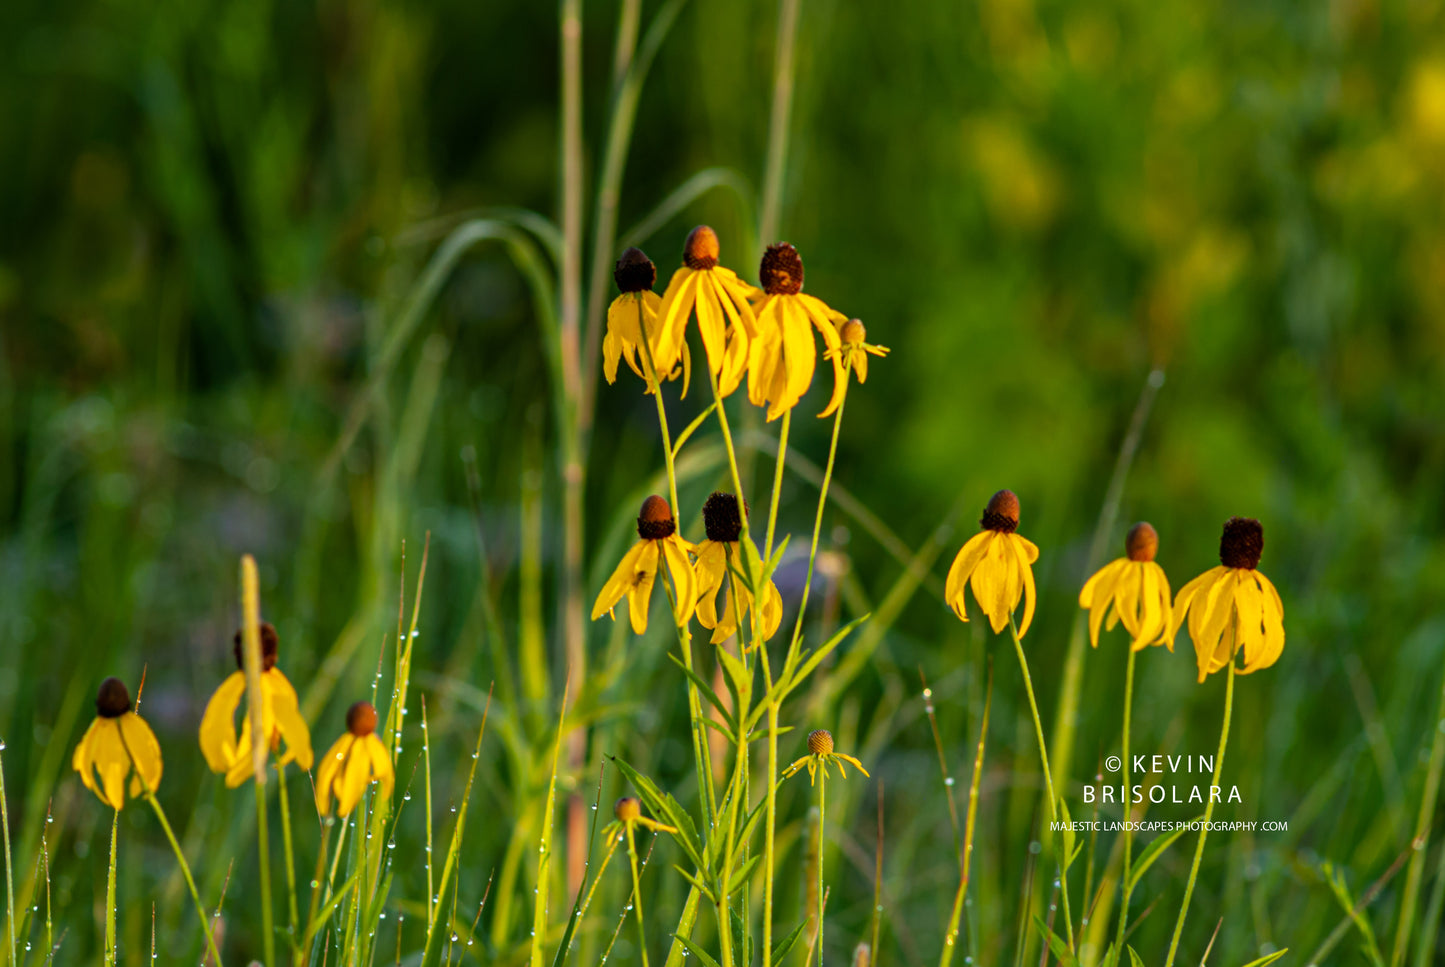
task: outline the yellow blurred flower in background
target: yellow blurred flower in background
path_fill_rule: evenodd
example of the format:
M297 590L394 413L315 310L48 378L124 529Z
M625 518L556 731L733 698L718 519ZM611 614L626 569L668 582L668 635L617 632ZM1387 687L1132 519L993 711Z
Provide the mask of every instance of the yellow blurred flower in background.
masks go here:
M1028 631L1035 609L1036 592L1031 566L1038 558L1038 547L1015 532L1019 522L1019 500L1010 490L1001 490L990 499L980 521L982 530L961 548L951 567L946 580L945 599L952 607L960 620L967 622L964 587L971 583L975 599L988 617L995 633L1000 633L1008 624L1011 616L1022 598L1026 606L1018 631L1020 638Z
M250 715L244 717L238 740L235 728L235 714L246 688L242 650L242 633L237 630L234 640L234 653L238 670L227 677L211 697L203 714L199 730L199 745L211 771L225 775L227 787L236 788L253 775ZM287 750L277 763L283 765L295 760L304 771L312 768L313 756L309 730L299 711L299 701L294 687L276 665L279 641L275 628L268 621L260 627L262 667L260 682L263 727L270 752L278 751L284 738Z
M346 733L334 743L322 759L317 772L315 797L318 811L324 817L330 812L333 796L336 802L336 813L340 818L349 815L372 782L380 783L379 796L389 798L394 786L394 771L387 748L375 734L378 718L375 708L368 701L353 703L346 715Z
M1280 658L1285 642L1282 601L1275 587L1257 567L1263 548L1263 526L1255 519L1232 517L1224 525L1220 546L1220 565L1205 572L1181 588L1174 602L1170 634L1174 634L1187 618L1196 653L1200 683L1209 675L1228 666L1242 649L1244 660L1237 673L1246 674L1272 665Z
M1091 646L1097 647L1100 627L1104 625L1111 631L1120 621L1133 637L1132 647L1136 652L1150 645L1164 644L1173 651L1173 636L1171 629L1171 590L1163 568L1154 561L1158 546L1158 533L1148 522L1139 522L1132 527L1126 538L1126 556L1110 562L1088 579L1079 596L1080 607L1090 610L1089 625Z

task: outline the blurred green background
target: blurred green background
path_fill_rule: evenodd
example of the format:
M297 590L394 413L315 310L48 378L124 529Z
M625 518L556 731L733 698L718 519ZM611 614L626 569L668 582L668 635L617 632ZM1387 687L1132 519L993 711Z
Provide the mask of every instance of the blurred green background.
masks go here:
M1239 681L1227 776L1246 800L1216 818L1289 819L1289 833L1212 837L1185 939L1195 957L1223 916L1214 962L1235 964L1287 945L1302 959L1345 917L1319 867L1337 863L1357 896L1410 845L1445 668L1445 25L1440 2L1222 3L993 0L867 4L804 0L780 232L807 260L807 291L867 323L870 338L894 350L849 397L835 481L914 550L949 520L941 556L855 679L792 707L792 727L831 727L886 785L884 959L910 965L936 957L956 881L943 787L920 696L920 669L933 685L951 771L968 776L990 654L998 659L967 950L983 963L1012 957L1037 779L1036 753L1010 646L944 608L939 581L991 492L1009 486L1023 500L1022 532L1039 544L1040 613L1025 643L1050 726L1089 544L1128 420L1151 369L1165 372L1108 543L1111 557L1133 519L1153 521L1174 587L1214 564L1220 522L1236 513L1265 523L1264 569L1284 596L1288 642L1278 666ZM511 205L556 214L559 69L555 7L522 2L11 2L0 9L0 727L18 880L30 877L47 804L62 962L98 948L108 814L68 771L100 677L146 678L144 709L167 753L163 798L213 898L233 856L231 956L255 954L247 807L205 771L193 737L204 701L230 667L240 553L261 560L264 613L282 632L281 665L311 701L315 744L330 744L393 626L404 540L408 583L431 533L415 683L429 698L441 824L491 680L500 684L460 894L465 907L534 829L520 821L546 781L547 729L565 673L557 614L560 486L545 339L524 282L500 246L479 245L451 274L392 366L379 367L387 337L436 243L468 214ZM618 206L624 233L696 170L729 167L750 198L712 191L642 241L666 280L694 223L718 228L724 264L756 277L755 205L767 145L777 4L685 4L644 86ZM640 644L608 621L589 627L594 734L586 772L565 782L591 796L602 755L620 752L691 801L682 686L660 618ZM627 373L601 388L587 468L587 603L619 556L638 501L662 471L653 405ZM1223 683L1198 684L1184 635L1175 651L1141 656L1134 748L1212 753ZM194 925L151 815L133 807L122 818L122 961L143 963L150 900L161 897L166 953L195 950ZM875 787L860 778L829 785L836 836L827 949L841 959L865 933L872 905ZM834 503L816 631L871 609L903 571L890 549ZM1087 656L1069 799L1117 743L1125 642L1117 632ZM610 99L616 3L587 3L583 31L586 188L590 207ZM1193 841L1187 836L1152 871L1134 913L1160 899L1132 941L1152 964L1166 945ZM822 369L793 426L793 446L821 465L831 424L813 419L831 388ZM783 527L804 550L817 491L791 475L783 492ZM682 892L671 854L653 864L655 935L665 936ZM527 926L488 908L483 957L515 961ZM1402 875L1388 882L1368 910L1381 937L1392 937ZM714 461L683 486L684 526L722 478ZM369 418L348 447L338 442L368 380L377 383ZM392 890L396 911L424 895L415 858ZM626 890L614 869L596 929L608 933ZM771 457L752 455L752 506L764 507ZM552 655L543 681L522 681L528 646ZM785 796L794 850L808 795ZM803 577L793 556L779 578L791 607ZM419 858L417 816L402 824L399 851ZM1438 886L1439 836L1428 847L1425 898ZM299 866L308 870L317 830L301 823ZM796 922L801 883L788 884L781 918ZM680 422L700 409L701 386L674 407ZM1354 935L1330 955L1337 964L1360 959Z

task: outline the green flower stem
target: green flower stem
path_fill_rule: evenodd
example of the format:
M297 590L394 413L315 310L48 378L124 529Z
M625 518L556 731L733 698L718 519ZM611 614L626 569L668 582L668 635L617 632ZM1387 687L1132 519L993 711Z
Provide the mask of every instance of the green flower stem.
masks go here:
M1214 803L1211 795L1207 801L1203 821L1181 907L1166 960L1166 967L1172 967L1176 954L1203 854ZM1227 681L1223 721L1211 785L1218 786L1224 759L1231 719L1236 664L1231 661Z
M1059 840L1058 833L1052 830L1057 817L1058 802L1051 775L1049 759L1037 704L1026 657L1023 650L1016 622L1010 613L1009 624L1029 702L1037 738L1049 807L1050 830L1059 874L1062 909L1065 921L1066 939L1070 952L1074 950L1066 865L1068 859L1058 847Z
M332 824L323 818L321 828L321 836L315 869L313 874L310 899L303 938L312 936L312 926L316 918L321 892L321 879L327 868L326 861ZM308 967L314 943L308 943L299 962L302 967Z
M1137 653L1131 644L1127 660L1125 701L1123 713L1122 758L1124 789L1124 831L1123 886L1115 946L1115 951L1122 951L1132 890L1131 875L1133 834L1129 822L1132 811L1130 800L1131 781L1130 768L1130 738L1132 698L1136 657Z
M278 764L278 791L285 859L285 868L288 898L288 937L293 962L299 961L300 955L298 924L298 910L291 825L284 764Z
M749 532L748 512L744 496L735 448L724 403L716 377L710 375L709 384L713 394L721 432L723 437L736 498L742 527L741 538L747 540Z
M625 825L633 888L634 919L637 927L640 961L643 967L648 967L648 962L643 913L643 909L634 833L634 823L629 821Z
M790 409L784 412L779 432L777 456L767 524L763 557L765 562L771 559L781 490L784 473L792 410Z
M1408 949L1411 929L1415 917L1430 832L1430 824L1435 811L1442 771L1445 766L1445 731L1438 725L1445 722L1445 686L1442 686L1439 708L1418 816L1412 844L1414 848L1407 869L1405 888L1391 958L1391 967L1397 967L1404 962ZM1416 960L1417 965L1426 964L1425 950L1432 947L1422 932L1420 952ZM1438 903L1431 902L1438 918Z
M837 448L851 371L851 367L844 367L844 384L834 419L829 452L825 469L819 489L819 495L808 560L807 575L803 588L794 632L788 652L788 662L791 666L801 641L805 614L808 601L831 477L834 469ZM780 469L782 462L782 443L780 439L779 463Z
M646 378L655 400L664 450L665 466L668 481L670 506L675 524L680 522L674 456L666 412L646 324L642 299L638 298L638 320ZM700 793L709 824L713 822L716 811L712 786L710 761L707 751L700 697L692 678L688 675L687 688L695 762L697 767ZM685 624L678 626L679 643L686 669L690 672L694 671L689 632Z
M824 917L825 911L824 888L825 879L824 874L826 837L825 836L827 769L824 763L818 785L818 804L819 812L817 834L818 838L817 889L817 912L816 945L818 957L818 967L822 967L824 940Z
M214 940L207 915L199 897L192 873L165 813L151 789L147 788L145 792L148 801L152 807L172 848L196 909L205 939L216 967L221 967L222 961ZM114 874L114 864L112 860L111 878L113 884ZM142 777L142 785L146 782Z
M272 967L276 963L274 949L274 931L272 919L272 900L269 857L269 843L265 794L265 786L258 782L254 782L257 823L257 841L261 894L264 963L265 967Z
M104 963L109 966L116 964L116 880L118 824L119 810L115 810L113 817L110 844L106 899Z

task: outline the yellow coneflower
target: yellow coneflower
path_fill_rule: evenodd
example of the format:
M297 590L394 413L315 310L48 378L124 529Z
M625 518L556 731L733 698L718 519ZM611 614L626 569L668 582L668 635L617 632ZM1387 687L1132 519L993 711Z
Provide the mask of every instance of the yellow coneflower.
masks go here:
M825 358L838 361L844 374L852 373L860 384L866 383L868 368L868 354L883 357L890 351L888 347L866 343L866 326L857 318L847 321L840 329L840 346L835 349L830 348L824 353ZM846 390L846 379L837 379L835 384L834 392L828 406L819 416L825 417L833 413L842 403Z
M199 730L199 745L211 771L224 774L227 787L236 788L253 775L250 716L243 720L238 741L233 718L246 688L244 670L238 670L227 677L212 696L203 714ZM304 771L312 768L313 756L309 731L299 711L299 703L295 689L276 664L278 652L278 636L271 623L262 623L260 630L263 669L260 678L263 726L271 752L279 751L281 740L285 739L286 751L278 761L282 765L295 760ZM242 633L237 631L233 649L238 669L243 669Z
M1026 606L1018 631L1020 638L1027 632L1034 614L1036 592L1031 566L1038 558L1038 547L1015 532L1019 522L1019 500L1010 490L1000 490L989 500L980 522L982 530L967 542L958 553L947 576L945 598L961 621L967 621L964 593L965 585L971 582L975 599L988 617L995 634L1008 626L1010 616L1023 597Z
M676 379L680 374L684 381L682 394L685 398L690 378L690 357L684 344L680 352L682 366L678 369L676 357L663 351L660 311L662 301L652 290L656 277L656 267L641 250L634 247L625 250L615 266L614 279L621 293L608 307L607 328L603 343L604 372L609 384L615 383L619 361L624 361L641 378L648 379L641 363L647 362L643 352L645 327L648 348L659 371L658 381Z
M1136 652L1152 645L1165 644L1172 653L1174 638L1171 628L1171 591L1165 571L1154 560L1158 546L1158 533L1148 522L1138 522L1128 533L1126 540L1126 556L1110 562L1088 579L1079 596L1080 607L1090 610L1089 626L1091 645L1097 648L1100 626L1105 625L1111 631L1120 621L1133 637L1132 647Z
M818 330L831 354L836 382L842 381L841 342L837 328L848 319L818 298L803 293L804 269L801 257L791 244L779 243L768 247L761 261L760 276L764 294L754 307L757 318L757 335L752 344L748 365L749 399L755 406L769 405L767 419L771 421L794 407L810 386L816 366L817 352L812 330Z
M346 715L346 732L336 741L321 760L317 773L315 795L318 812L323 816L329 813L333 796L336 800L336 814L344 818L356 807L370 782L380 783L379 796L384 799L390 796L394 785L394 771L387 748L375 734L378 718L375 708L368 701L353 703Z
M624 797L617 799L614 805L614 815L616 822L625 826L635 824L656 832L677 833L676 828L656 821L647 817L642 814L642 805L638 797Z
M1244 661L1236 670L1243 675L1273 665L1285 646L1282 600L1271 581L1256 569L1263 549L1263 526L1255 519L1232 517L1224 525L1220 545L1220 565L1202 574L1181 588L1174 602L1170 634L1176 633L1187 616L1197 658L1200 681L1231 664L1242 648Z
M87 788L116 810L122 809L126 799L126 779L130 778L129 795L134 798L156 790L162 776L163 766L160 746L151 728L132 708L128 690L119 679L110 676L101 683L96 700L97 717L91 724L74 751L72 764Z
M726 396L736 389L748 364L749 345L756 332L756 323L750 301L758 294L756 289L742 280L732 271L719 265L720 246L715 231L706 225L700 225L689 234L684 247L683 266L674 273L662 298L660 313L662 321L658 367L667 372L685 351L685 330L688 319L695 314L712 376L717 382L719 395Z
M739 561L742 522L736 495L716 491L704 502L703 515L707 539L696 546L697 618L703 626L713 630L711 644L720 644L738 631L738 610L746 617L753 605L753 593L730 578L721 615L716 610L716 598L725 578L729 578L729 561ZM759 615L762 642L770 639L780 626L783 610L781 597L774 583L769 579ZM738 594L738 607L734 608L734 589Z
M599 593L591 613L592 621L610 612L623 597L627 597L632 628L639 635L646 632L651 594L661 560L665 558L675 591L674 615L677 626L684 626L691 616L697 596L697 581L688 558L692 546L677 534L676 522L666 499L653 494L644 501L637 522L639 540L624 556Z
M843 766L844 762L850 763L866 776L871 777L859 760L850 755L836 752L832 734L826 730L820 729L810 732L807 739L808 754L792 763L782 774L782 778L788 778L806 766L810 777L810 784L814 781L817 771L821 770L826 779L827 775L827 766L831 763L837 765L841 776L846 778L846 772Z

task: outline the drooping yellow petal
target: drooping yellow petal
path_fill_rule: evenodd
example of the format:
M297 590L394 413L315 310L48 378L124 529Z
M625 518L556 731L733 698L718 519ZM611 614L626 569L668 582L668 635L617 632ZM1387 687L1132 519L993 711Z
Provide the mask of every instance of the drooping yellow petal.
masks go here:
M85 786L104 801L104 797L98 788L95 780L94 759L94 741L99 728L104 719L98 717L93 720L75 749L72 758L72 768L79 773Z
M723 310L719 303L719 295L713 283L711 273L704 271L697 275L695 307L699 331L706 353L710 372L716 377L722 370L724 365L726 338Z
M1282 653L1285 643L1285 634L1283 626L1283 608L1278 592L1268 578L1262 573L1256 571L1255 576L1264 592L1262 617L1264 629L1264 657L1258 667L1267 667L1275 663Z
M697 578L687 556L688 543L674 535L660 541L663 556L667 563L674 590L674 616L676 625L680 627L685 626L691 618L697 597Z
M956 556L951 566L946 580L945 599L961 621L968 621L965 607L964 590L968 582L979 563L985 556L996 532L988 530L981 530L966 542Z
M367 736L357 737L350 747L336 781L337 815L343 817L349 815L363 796L370 777L371 768L370 753L366 742Z
M1115 589L1114 599L1116 615L1133 638L1137 636L1139 625L1140 598L1142 590L1142 574L1137 562L1129 561L1125 565Z
M1116 569L1122 559L1117 559L1106 564L1092 575L1086 582L1079 595L1079 607L1086 609L1092 608L1097 600L1101 600L1098 593L1099 587L1105 576Z
M371 773L374 781L379 784L378 797L383 799L391 797L394 786L394 771L391 759L383 742L374 734L369 734L362 739L369 756Z
M1036 602L1036 589L1030 562L1027 558L1027 551L1024 546L1025 540L1014 535L1009 535L1016 538L1009 543L1017 559L1017 566L1023 582L1024 614L1019 629L1020 639L1027 633L1035 612Z
M596 620L613 609L616 605L636 584L640 561L650 541L639 541L626 553L599 593L591 613L591 619ZM655 560L652 568L655 570Z
M683 266L675 272L662 298L660 308L661 326L656 343L663 358L653 359L660 371L669 373L676 363L685 339L685 326L696 300L698 272Z
M333 794L333 788L346 763L347 756L356 737L346 731L329 749L321 759L318 766L315 787L315 796L318 813L324 817L329 813Z
M1264 602L1262 593L1250 570L1239 573L1235 597L1237 616L1236 633L1244 658L1240 673L1247 674L1256 670L1263 655L1264 638L1262 616Z
M1089 633L1092 646L1097 647L1099 632L1105 616L1114 600L1116 588L1128 562L1124 559L1117 559L1106 566L1090 579L1089 583L1094 585L1090 594L1091 605L1089 620Z
M116 720L117 732L122 738L140 783L132 782L132 796L138 795L147 790L153 793L158 789L163 773L162 753L158 740L149 725L135 712L126 712Z
M1238 575L1234 569L1229 569L1220 578L1204 597L1202 615L1199 622L1200 636L1211 647L1218 641L1226 628L1234 624L1236 615L1235 602L1238 584ZM1195 624L1191 617L1191 635L1195 630Z
M748 368L753 338L749 327L755 323L745 324L742 314L733 300L722 286L714 281L720 293L719 302L729 319L728 339L721 372L718 376L720 396L725 397L735 391ZM743 307L748 307L744 300Z
M131 761L122 744L116 718L102 719L92 741L92 754L95 768L99 775L102 799L116 810L123 808L125 801L125 779L131 768Z
M725 543L706 540L698 544L698 552L694 568L696 576L697 596L696 613L700 624L706 628L714 628L717 624L716 598L726 574L726 561L727 547Z
M631 576L631 584L626 593L628 601L629 617L634 633L641 635L646 633L651 594L655 582L660 556L658 541L646 540L641 542L641 548L635 560L635 568Z
M224 773L231 767L237 744L234 716L245 689L245 676L240 670L229 675L215 691L205 708L199 729L199 745L209 767L213 772Z
M765 589L761 613L762 636L764 641L770 640L776 633L781 623L783 615L783 604L780 593L774 582L769 580Z
M1224 568L1214 568L1199 575L1181 588L1174 602L1172 612L1170 632L1171 638L1175 635L1190 613L1192 602L1199 592L1212 585Z
M1138 624L1131 647L1136 651L1146 647L1160 639L1167 620L1167 597L1162 607L1160 583L1163 574L1158 565L1151 561L1139 563L1140 579L1141 583Z
M313 763L313 753L308 726L299 711L299 701L294 687L278 668L274 667L264 674L273 681L271 696L277 731L288 747L286 753L280 760L281 765L293 760L304 770L309 770Z

